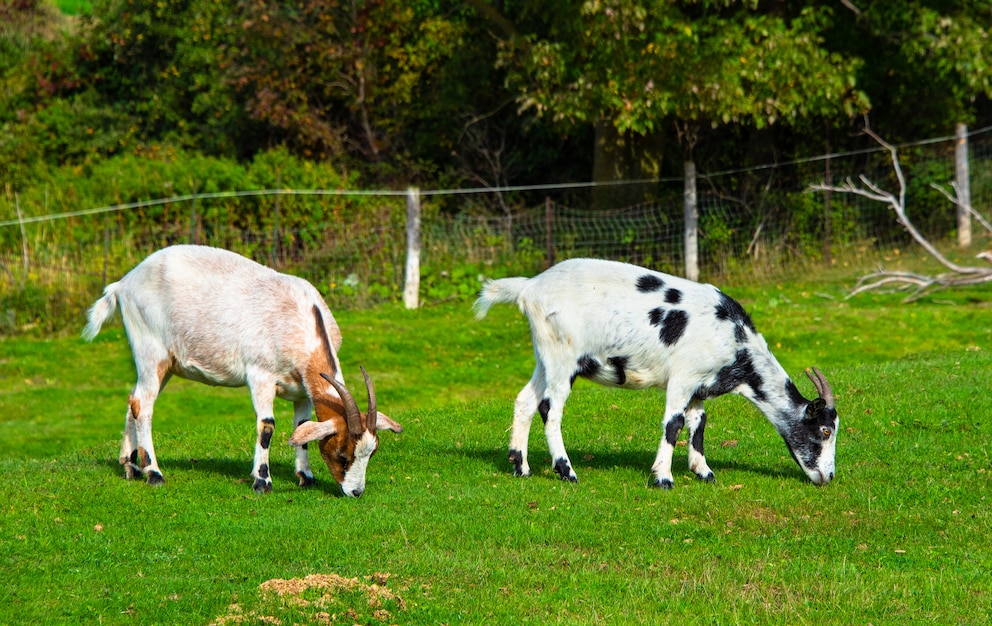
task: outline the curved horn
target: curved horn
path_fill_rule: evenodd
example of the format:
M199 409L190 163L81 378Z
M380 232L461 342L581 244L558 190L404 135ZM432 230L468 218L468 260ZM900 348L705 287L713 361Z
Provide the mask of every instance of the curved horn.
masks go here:
M364 367L360 366L361 371L364 377L368 395L368 409L366 417L367 426L367 430L374 434L376 431L377 409L374 387L370 378Z
M811 367L812 374L808 368L805 374L809 377L821 398L823 398L828 408L834 408L834 398L832 390L824 375L815 367Z
M357 403L346 387L333 378L323 373L319 375L332 385L337 391L343 403L346 413L345 417L348 428L350 434L358 436L363 432L360 412Z

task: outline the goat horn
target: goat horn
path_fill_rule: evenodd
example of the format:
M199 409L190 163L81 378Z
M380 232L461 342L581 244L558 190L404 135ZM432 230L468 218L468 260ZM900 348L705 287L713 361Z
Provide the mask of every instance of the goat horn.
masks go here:
M360 411L356 401L344 385L340 383L335 379L323 373L319 374L336 389L343 403L346 413L346 421L348 428L350 434L357 436L363 432L362 428Z
M815 367L811 367L812 373L808 370L805 371L807 375L813 383L820 397L824 399L828 408L834 408L834 398L832 390L824 375Z
M366 420L367 422L367 430L372 433L376 433L377 408L374 387L370 378L364 367L360 366L361 371L364 377L368 395L368 408Z

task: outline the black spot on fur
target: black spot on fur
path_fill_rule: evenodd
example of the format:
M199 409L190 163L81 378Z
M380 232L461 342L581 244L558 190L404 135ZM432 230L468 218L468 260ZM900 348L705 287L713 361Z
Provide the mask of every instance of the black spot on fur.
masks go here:
M706 417L705 413L701 415L699 424L692 434L692 438L690 444L694 450L696 450L700 455L705 456L704 451L704 431L706 423Z
M539 403L538 410L540 415L543 423L547 425L548 415L550 408L550 398L545 398Z
M575 379L580 376L591 379L594 378L599 371L601 366L597 360L588 355L583 355L578 361L576 370L570 378L570 384L574 384Z
M806 398L799 391L791 379L787 379L785 386L785 390L788 398L789 398L793 405L799 406L808 402Z
M572 477L572 471L568 461L564 458L558 458L554 465L554 471L559 474L562 480L573 482L577 482L576 478Z
M735 324L735 340L739 343L745 343L747 336L746 330L750 330L754 334L756 330L751 319L743 307L736 301L720 291L720 302L715 308L715 315L718 320L727 321Z
M756 371L750 353L747 349L739 349L736 354L735 361L731 364L724 367L718 372L715 383L707 388L701 388L696 395L699 399L713 398L731 392L739 386L744 384L750 387L756 400L763 401L768 397L762 387L764 381L760 374Z
M269 470L268 465L263 463L259 466L258 473L259 478L266 479L269 477Z
M665 302L672 304L677 304L681 302L682 298L682 292L673 288L671 288L666 291L665 296Z
M614 368L615 383L619 386L623 386L626 381L626 370L629 359L628 357L610 357L607 362L611 366Z
M669 346L673 345L681 338L685 331L688 323L688 315L685 311L679 310L671 310L665 316L660 332L660 339L664 344Z
M673 309L666 312L662 307L656 307L649 312L649 321L651 325L659 327L659 339L666 345L673 345L681 338L685 331L688 323L688 313L682 310Z
M275 422L274 418L269 417L262 420L262 431L259 436L259 444L264 449L268 449L270 446L271 439L273 435Z
M636 284L638 291L645 293L654 292L663 288L664 282L657 276L650 274L646 274L638 277Z
M509 451L508 460L513 466L515 476L522 476L523 474L522 466L523 462L523 456L520 450L512 449Z
M680 413L671 418L665 427L665 439L668 444L674 447L677 443L679 434L684 425L684 415Z

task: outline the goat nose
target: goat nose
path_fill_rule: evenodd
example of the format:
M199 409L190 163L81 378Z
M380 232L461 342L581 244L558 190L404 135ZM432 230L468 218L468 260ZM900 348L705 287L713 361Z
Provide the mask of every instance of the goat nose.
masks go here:
M364 488L356 488L351 491L351 496L353 497L357 497L361 496L364 492Z

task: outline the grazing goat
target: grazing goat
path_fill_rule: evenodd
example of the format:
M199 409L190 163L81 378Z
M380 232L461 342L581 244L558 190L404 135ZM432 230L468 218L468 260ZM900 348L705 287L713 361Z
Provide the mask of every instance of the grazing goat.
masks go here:
M716 288L628 264L594 259L569 259L532 278L517 277L488 281L475 304L476 318L483 318L494 303L516 303L530 321L536 366L531 379L516 398L509 454L516 476L530 475L527 457L528 434L535 410L543 419L553 467L563 480L577 481L561 436L562 411L575 379L580 376L600 384L635 389L654 387L666 389L663 435L653 467L654 487L673 488L672 455L681 428L689 427L688 467L703 481L715 480L703 454L703 436L706 419L702 401L728 393L739 393L753 402L779 431L795 461L815 484L826 484L833 478L837 427L839 423L830 386L820 371L807 372L820 397L811 401L804 398L771 352L742 306Z
M151 423L154 402L172 375L207 384L234 387L248 385L256 415L257 439L252 473L254 491L270 492L269 447L274 430L273 401L276 396L294 403L294 432L289 442L297 447L295 469L301 487L315 484L306 443L317 440L325 464L348 497L363 494L368 461L378 447L377 430L403 431L400 425L377 411L373 386L363 368L370 407L364 415L344 385L337 353L342 338L337 323L317 290L306 280L277 272L230 251L200 246L176 245L154 252L119 281L106 286L103 296L92 306L83 336L91 341L119 306L137 370L137 381L129 396L124 433L119 458L128 479L144 474L149 485L165 482L153 449ZM315 408L317 421L309 421Z

